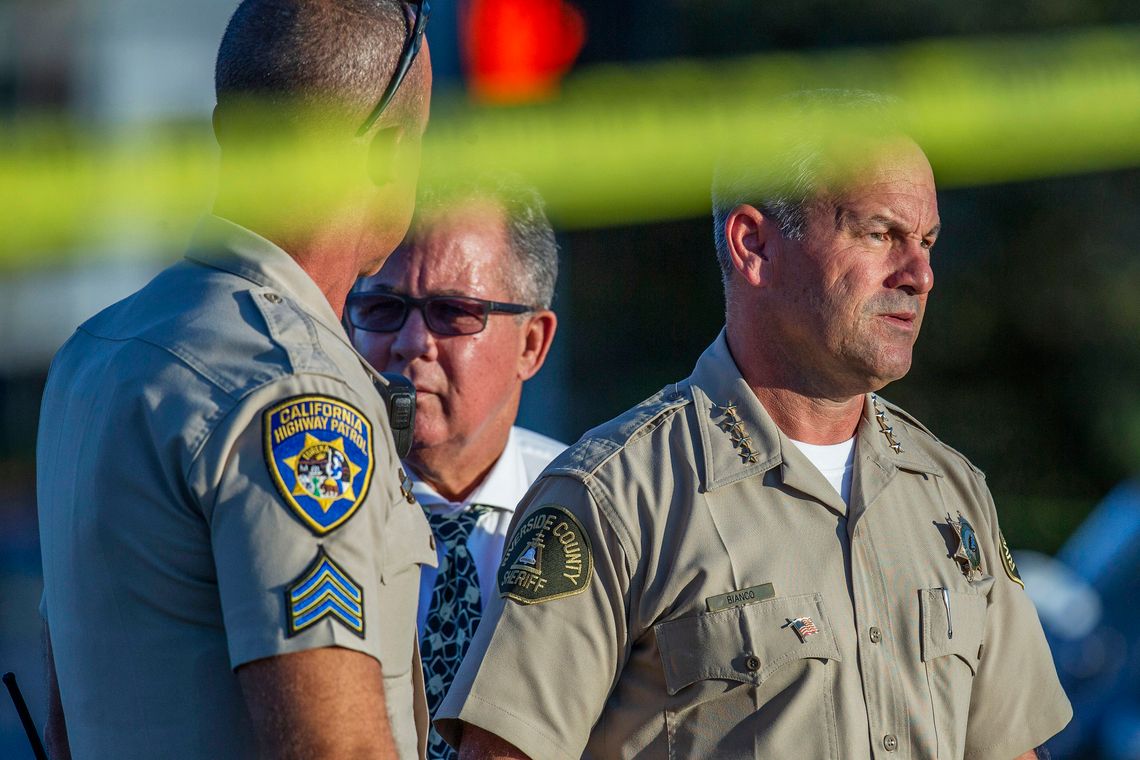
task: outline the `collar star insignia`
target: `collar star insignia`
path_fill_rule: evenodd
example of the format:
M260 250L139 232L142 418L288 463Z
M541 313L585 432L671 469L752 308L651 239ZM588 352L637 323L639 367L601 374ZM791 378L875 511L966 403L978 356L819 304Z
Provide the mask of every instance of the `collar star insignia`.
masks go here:
M879 426L881 432L885 437L889 447L897 454L901 454L903 450L901 443L896 436L893 428L888 421L886 413L879 405L879 400L876 394L872 393L871 400L875 419Z
M735 434L743 430L743 422L739 420L730 420L726 418L719 421L718 426L724 431L730 433L730 435Z
M717 424L720 429L727 433L743 464L753 464L757 462L757 453L752 447L752 439L745 429L744 423L739 417L735 402L730 401L725 404L714 403L714 409L720 412L722 418Z
M737 409L735 403L731 401L726 404L722 405L714 402L714 406L724 415L730 418L737 418Z

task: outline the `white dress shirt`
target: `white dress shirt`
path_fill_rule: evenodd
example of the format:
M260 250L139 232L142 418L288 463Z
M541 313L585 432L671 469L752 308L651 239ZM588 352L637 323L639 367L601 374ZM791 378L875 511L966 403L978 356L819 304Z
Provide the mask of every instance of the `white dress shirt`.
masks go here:
M440 495L429 485L421 480L411 468L406 468L413 483L412 491L418 502L433 513L452 513L469 509L473 503L493 508L480 517L468 540L467 547L475 561L484 608L487 600L496 592L496 577L507 535L507 531L516 506L534 481L550 462L566 448L565 444L535 432L515 426L511 429L505 449L483 481L462 502L451 502ZM422 566L418 619L419 631L423 631L437 574L436 568ZM439 560L445 556L446 549L442 541L436 541Z

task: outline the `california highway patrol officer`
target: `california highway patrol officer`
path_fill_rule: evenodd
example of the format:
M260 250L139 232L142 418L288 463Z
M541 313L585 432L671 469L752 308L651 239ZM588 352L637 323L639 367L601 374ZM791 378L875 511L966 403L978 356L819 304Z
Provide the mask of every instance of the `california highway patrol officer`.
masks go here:
M728 301L726 329L700 358L691 376L592 432L551 465L520 506L499 572L500 599L487 613L435 725L466 757L605 758L1021 758L1062 728L1071 716L1035 613L1009 555L983 474L906 413L875 395L878 388L906 373L932 281L929 252L939 228L934 179L922 151L902 135L844 133L841 155L828 131L804 131L808 138L785 158L801 171L769 194L722 171L716 197L718 242ZM836 106L864 117L886 107L842 101Z
M396 2L246 2L234 13L219 53L216 127L223 152L219 213L236 220L249 210L235 200L235 142L248 127L269 135L291 114L278 104L290 98L336 104L320 127L349 159L340 188L353 205L351 215L332 214L317 226L275 226L273 215L259 217L262 235L218 215L204 219L184 260L163 272L142 290L85 323L56 356L46 389L38 445L39 501L45 584L44 605L58 690L48 732L55 756L110 758L421 757L426 741L426 709L416 646L415 620L420 565L436 562L431 533L401 471L373 374L350 344L337 314L355 277L375 271L406 231L415 178L391 172L376 176L370 154L414 164L426 118L431 66L426 55L416 58L394 100L398 54L414 55L417 19ZM266 188L265 202L279 221L296 222L312 202L301 187ZM235 114L238 99L263 95L275 98L269 112ZM380 119L362 124L388 87Z

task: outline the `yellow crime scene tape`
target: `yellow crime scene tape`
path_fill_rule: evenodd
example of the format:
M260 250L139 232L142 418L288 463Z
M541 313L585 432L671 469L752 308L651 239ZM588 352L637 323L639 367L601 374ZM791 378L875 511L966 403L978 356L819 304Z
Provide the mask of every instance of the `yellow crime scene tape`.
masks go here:
M717 61L672 61L633 66L604 66L583 70L566 81L556 101L516 107L477 106L459 97L437 97L424 150L421 184L457 182L491 171L515 173L534 183L546 198L555 223L566 229L659 221L700 215L709 211L709 182L717 155L743 160L758 156L796 133L796 118L775 99L791 91L819 88L860 88L899 97L895 119L927 150L941 188L1027 180L1140 166L1140 28L1117 27L1035 37L938 39L880 48L846 49L808 54L775 54ZM56 118L26 116L0 126L0 268L12 269L93 255L116 240L144 240L150 256L174 256L195 216L210 206L218 152L206 125L147 125L103 131ZM306 146L278 144L228 158L251 183L242 199L253 215L266 202L257 189L302 178L309 187L335 182L331 162Z

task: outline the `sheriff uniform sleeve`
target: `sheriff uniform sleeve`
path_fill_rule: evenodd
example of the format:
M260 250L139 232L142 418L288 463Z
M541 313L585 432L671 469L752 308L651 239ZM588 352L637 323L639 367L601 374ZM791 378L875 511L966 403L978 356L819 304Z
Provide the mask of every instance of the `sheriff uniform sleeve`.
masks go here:
M492 600L450 690L436 716L436 728L451 745L457 745L462 721L478 726L506 740L534 758L579 759L628 654L627 600L631 570L627 553L587 486L575 478L551 475L539 480L517 512L497 576L499 597Z
M988 544L983 548L987 556L997 558L992 571L995 581L990 593L982 656L973 688L967 727L965 758L969 760L990 760L994 758L1011 758L1039 746L1062 730L1072 717L1072 709L1058 679L1052 657L1034 606L1026 593L999 527L994 502L984 483L978 481L979 499L986 509L989 525L988 535L979 537Z

